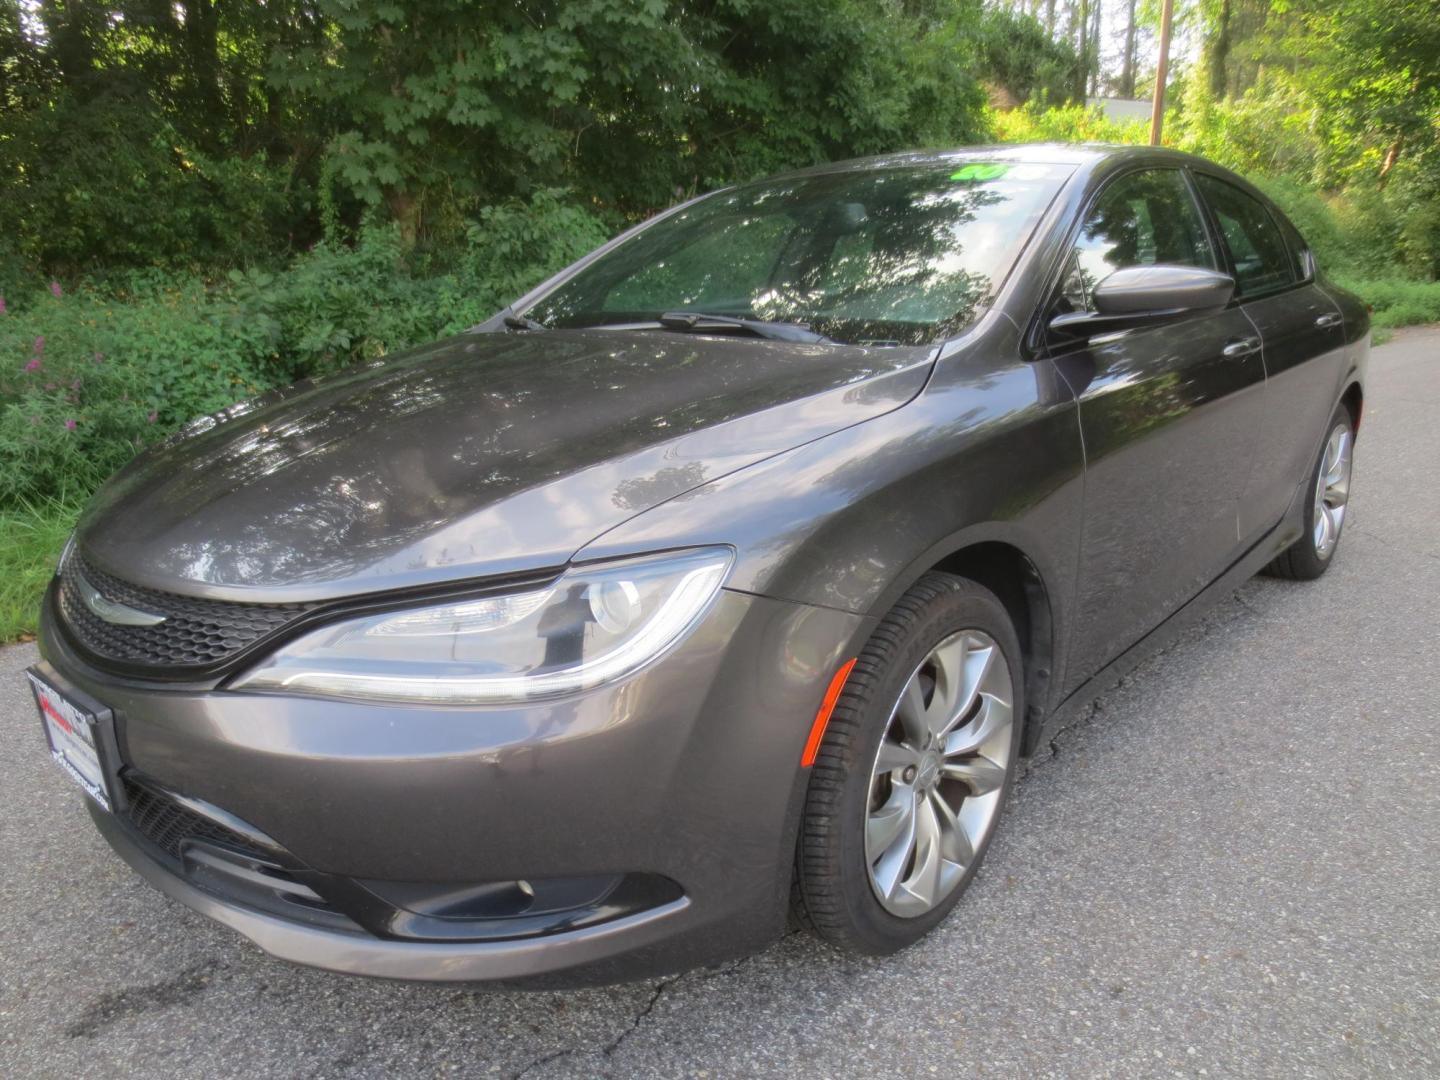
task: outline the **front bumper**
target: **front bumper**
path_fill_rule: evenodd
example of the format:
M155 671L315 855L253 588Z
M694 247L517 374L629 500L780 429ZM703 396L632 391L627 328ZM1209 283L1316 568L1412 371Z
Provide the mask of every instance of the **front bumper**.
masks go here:
M286 906L256 904L212 874L192 874L191 858L166 858L123 820L95 810L98 826L122 857L163 892L239 931L276 956L337 971L409 979L591 983L638 977L709 963L756 949L783 931L796 827L806 776L797 763L828 677L869 631L868 621L851 614L724 591L707 618L665 658L627 680L564 700L520 707L448 708L382 705L130 683L92 670L70 650L48 603L41 633L41 653L60 677L114 710L123 771L276 846L280 861L323 895L339 921L286 916ZM606 879L667 883L668 890L631 890L631 902L570 919L488 922L471 938L465 920L442 922L415 917L405 892L493 882Z
M617 957L660 947L690 905L685 897L642 913L552 937L478 943L408 942L320 929L225 900L188 882L145 852L114 816L87 802L96 826L115 851L155 888L196 911L229 926L277 958L339 972L402 979L438 981L528 981L561 972L589 968L594 974L612 966Z

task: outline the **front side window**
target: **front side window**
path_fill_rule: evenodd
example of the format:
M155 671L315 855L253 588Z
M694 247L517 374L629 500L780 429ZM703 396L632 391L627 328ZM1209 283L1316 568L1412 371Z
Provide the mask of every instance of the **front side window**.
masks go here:
M1079 232L1061 290L1070 311L1093 310L1093 288L1116 270L1137 266L1163 264L1215 268L1215 260L1202 217L1183 176L1177 169L1151 169L1123 175L1104 188Z
M754 183L718 193L658 222L601 257L541 299L526 314L553 327L652 325L662 313L687 312L802 324L840 343L923 344L954 334L972 322L990 301L1046 208L1073 168L1061 165L953 161L813 175Z
M1214 213L1234 265L1237 296L1247 297L1283 288L1300 279L1299 267L1288 249L1281 229L1266 207L1256 199L1230 184L1201 173L1196 178L1202 193Z

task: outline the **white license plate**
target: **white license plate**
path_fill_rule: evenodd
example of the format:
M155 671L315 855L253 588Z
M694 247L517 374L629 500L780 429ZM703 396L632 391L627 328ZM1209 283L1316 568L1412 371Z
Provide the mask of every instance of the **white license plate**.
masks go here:
M27 671L33 689L53 758L100 806L109 811L112 807L100 752L97 719L91 712L76 705L43 679Z

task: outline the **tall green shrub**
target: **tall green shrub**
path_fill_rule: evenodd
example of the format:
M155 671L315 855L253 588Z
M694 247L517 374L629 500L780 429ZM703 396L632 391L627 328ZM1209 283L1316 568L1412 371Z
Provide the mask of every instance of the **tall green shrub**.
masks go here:
M6 296L0 316L0 504L86 493L139 449L198 416L276 386L464 330L604 240L608 227L595 215L577 206L562 191L546 190L487 209L469 227L465 244L446 258L425 258L403 242L396 226L377 224L362 228L355 244L321 243L280 271L234 270L209 287L189 274L125 274L78 290L34 281L26 294Z

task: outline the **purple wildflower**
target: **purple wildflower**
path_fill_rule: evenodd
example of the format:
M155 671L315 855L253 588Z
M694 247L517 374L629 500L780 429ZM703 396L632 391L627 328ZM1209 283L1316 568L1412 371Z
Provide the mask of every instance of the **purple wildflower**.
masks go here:
M53 296L58 299L62 296L62 288L58 281L53 280L50 284L50 290Z
M65 424L66 431L73 431L76 429L77 423L75 419L66 419Z
M104 353L96 351L93 355L92 359L95 364L100 364L104 362Z
M157 420L158 416L157 411L152 410L147 417L147 423L154 424Z
M70 385L72 390L79 390L82 384L81 379L77 377L78 378L73 379Z
M37 356L43 355L45 344L45 339L44 335L38 335L34 341L34 351Z
M3 295L0 295L0 315L6 314L6 304Z
M24 371L31 372L38 370L42 365L41 359L37 356L28 361L25 366Z

